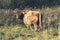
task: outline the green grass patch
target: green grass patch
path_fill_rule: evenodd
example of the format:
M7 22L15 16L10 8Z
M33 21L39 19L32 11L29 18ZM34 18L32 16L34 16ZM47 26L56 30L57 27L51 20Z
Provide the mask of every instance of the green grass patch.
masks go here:
M28 30L27 27L26 29L24 25L17 25L13 26L1 26L0 29L0 40L60 40L60 35L59 31L60 32L58 29L58 33L59 35L57 36L52 35L55 33L55 31L51 29L53 28L48 29L50 30L46 29L42 31L37 32L33 30L35 29Z

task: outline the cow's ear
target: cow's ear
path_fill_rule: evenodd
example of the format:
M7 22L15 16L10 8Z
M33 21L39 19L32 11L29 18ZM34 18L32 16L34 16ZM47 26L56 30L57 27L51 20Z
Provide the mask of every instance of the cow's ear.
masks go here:
M23 9L22 14L25 14L25 10L24 11Z
M23 10L23 14L25 14L30 11L28 10Z
M22 14L25 14L23 11Z

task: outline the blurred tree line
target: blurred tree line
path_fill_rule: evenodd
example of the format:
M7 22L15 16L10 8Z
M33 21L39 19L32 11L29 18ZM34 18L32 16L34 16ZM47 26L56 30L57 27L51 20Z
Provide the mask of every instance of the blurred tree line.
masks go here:
M17 8L21 9L26 8L38 8L47 7L51 7L60 5L60 0L0 0L0 8L3 9L13 9Z

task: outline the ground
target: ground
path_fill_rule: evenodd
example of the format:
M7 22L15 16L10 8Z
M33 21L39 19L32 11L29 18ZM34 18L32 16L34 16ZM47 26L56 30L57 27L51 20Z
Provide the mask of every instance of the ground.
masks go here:
M22 25L16 25L14 26L10 25L12 26L8 26L4 25L6 26L0 26L0 40L60 40L60 29L59 27L57 31L56 31L51 28L49 29L45 29L38 32L34 31L34 29L29 30L24 27L26 26ZM57 35L54 35L55 34Z

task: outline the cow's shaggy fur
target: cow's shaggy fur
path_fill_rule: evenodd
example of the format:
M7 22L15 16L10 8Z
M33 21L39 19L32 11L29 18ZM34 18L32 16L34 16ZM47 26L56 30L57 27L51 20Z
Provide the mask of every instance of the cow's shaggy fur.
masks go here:
M22 19L23 19L23 21L26 26L26 27L31 29L32 28L32 24L36 32L38 30L39 26L39 13L41 12L37 11L34 11L30 10L26 12L22 12L22 14L20 13L19 15L17 12L16 17Z

